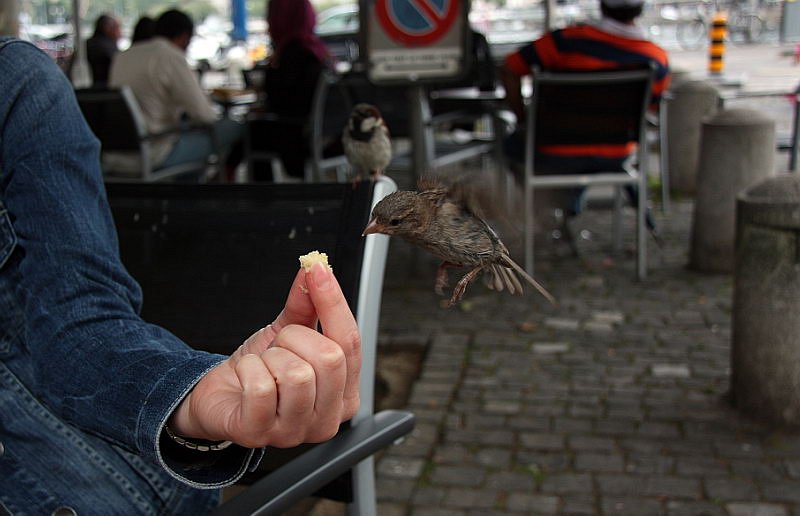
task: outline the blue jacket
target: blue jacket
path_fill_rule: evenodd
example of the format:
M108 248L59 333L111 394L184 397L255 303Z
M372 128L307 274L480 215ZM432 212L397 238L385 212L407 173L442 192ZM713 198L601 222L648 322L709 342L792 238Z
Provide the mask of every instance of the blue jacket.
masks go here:
M219 501L217 488L232 483L259 461L262 451L233 446L221 452L198 452L182 449L163 435L163 426L177 404L206 372L226 358L194 350L165 330L140 319L141 290L120 263L116 233L107 202L99 165L99 144L82 117L70 84L50 58L27 42L0 37L0 504L12 514L49 514L59 507L70 507L80 514L202 514Z

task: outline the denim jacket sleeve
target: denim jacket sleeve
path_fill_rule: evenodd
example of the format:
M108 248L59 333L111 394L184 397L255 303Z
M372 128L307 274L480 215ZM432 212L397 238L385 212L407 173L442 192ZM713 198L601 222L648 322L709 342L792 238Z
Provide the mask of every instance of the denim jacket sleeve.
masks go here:
M164 329L140 319L141 290L120 262L117 239L99 168L99 144L81 115L70 83L49 58L29 43L0 38L0 215L5 210L14 235L5 260L0 259L0 275L15 274L18 280L12 283L13 295L22 312L21 347L30 376L28 389L55 414L70 424L162 464L173 476L195 487L217 487L231 483L258 462L262 452L233 446L222 452L206 452L201 465L190 455L178 453L162 435L163 426L174 408L205 373L226 358L194 350ZM219 454L210 463L208 454Z

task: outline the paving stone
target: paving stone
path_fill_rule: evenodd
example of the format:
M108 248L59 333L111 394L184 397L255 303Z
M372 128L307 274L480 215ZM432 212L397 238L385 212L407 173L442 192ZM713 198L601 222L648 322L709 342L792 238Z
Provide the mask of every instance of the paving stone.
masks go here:
M506 508L511 511L532 513L535 514L556 514L559 509L559 501L558 497L523 493L511 493L507 499L506 504Z
M571 516L594 516L597 512L594 498L586 495L576 495L572 494L562 499L562 507L561 514Z
M539 450L562 450L565 445L563 436L552 434L528 433L526 432L519 435L520 444L524 447Z
M583 435L575 435L569 437L569 447L574 450L579 451L613 451L615 448L615 444L613 439L608 438Z
M522 403L517 401L512 401L492 400L484 403L483 407L483 411L489 414L502 414L512 415L521 413Z
M547 318L544 322L545 326L552 329L561 330L576 330L579 328L580 322L574 319L558 318Z
M624 468L626 473L651 474L665 475L673 472L675 463L675 458L670 456L649 454L642 454L637 452L628 454L626 463Z
M448 488L435 486L424 486L416 489L411 500L411 504L416 506L431 507L440 506L447 494Z
M621 455L586 453L581 452L575 455L575 468L577 471L594 472L622 472L624 468L623 459Z
M711 502L699 501L682 501L672 500L667 503L667 516L726 516L725 511L717 504Z
M746 481L734 478L707 478L704 482L706 494L709 499L724 501L751 500L759 499L758 488L751 482Z
M505 469L509 468L511 464L512 454L511 450L506 448L484 448L477 451L474 456L474 461L483 466L494 469Z
M549 452L518 450L516 462L524 468L532 469L549 473L554 473L563 472L570 469L570 459L568 455L562 452Z
M585 322L583 326L586 331L594 333L608 333L614 331L615 327L613 323L605 321L592 320Z
M442 504L448 508L453 507L457 508L470 509L476 508L481 509L486 509L495 507L498 502L496 494L490 491L475 489L454 488L449 490Z
M610 323L617 324L622 323L625 319L625 313L618 311L597 311L593 312L591 316L593 320Z
M788 513L785 507L779 505L763 503L739 502L727 504L725 506L728 512L729 516L788 516Z
M634 475L603 474L595 477L599 493L604 496L619 496L638 495L644 492L647 481L645 476Z
M641 498L625 498L601 497L601 506L602 514L607 515L658 515L663 513L663 506L661 502L656 500Z
M388 478L384 476L378 476L376 480L376 497L379 502L405 502L411 499L416 483L412 480L392 478Z
M690 378L690 373L689 366L686 364L654 364L652 367L652 375L658 378Z
M544 493L564 494L569 493L586 493L592 491L592 479L590 475L586 474L557 474L547 476L541 484L541 491Z
M484 481L486 474L484 469L475 467L457 466L436 466L430 476L431 483L449 486L470 486L475 487L481 485Z
M528 472L519 472L506 470L489 473L485 482L485 487L495 490L504 492L521 491L531 491L536 487L536 482L532 473Z
M541 342L532 344L532 352L539 354L552 354L565 353L570 350L570 344L566 342Z
M404 504L396 503L377 503L377 509L378 513L382 516L405 516L406 512L406 508Z
M388 477L399 478L405 478L414 479L419 477L425 464L424 459L419 459L404 457L383 457L378 464L377 468L377 472Z
M800 482L794 481L778 481L776 482L772 482L764 483L761 487L763 498L769 501L800 503Z
M676 474L690 476L723 476L728 473L727 466L725 462L718 459L706 457L678 457L676 461Z

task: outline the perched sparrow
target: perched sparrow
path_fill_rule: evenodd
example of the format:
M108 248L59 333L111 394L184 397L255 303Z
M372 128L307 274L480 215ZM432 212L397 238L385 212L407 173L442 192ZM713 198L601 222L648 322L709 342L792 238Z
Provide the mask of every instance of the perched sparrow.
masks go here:
M463 297L466 287L482 272L486 273L487 287L501 292L505 287L512 294L521 294L523 289L517 274L523 277L551 302L555 299L537 282L510 258L508 251L495 232L477 212L477 208L471 208L463 191L426 179L419 182L418 191L397 191L387 196L374 207L370 221L362 234L380 233L398 236L430 252L443 261L437 272L435 291L441 296L448 280L447 267L464 267L471 268L457 284L447 306L451 306Z
M380 176L391 160L392 152L389 132L379 111L374 105L359 103L354 107L343 133L342 141L347 159L356 172L358 178L362 173L368 173L374 179Z

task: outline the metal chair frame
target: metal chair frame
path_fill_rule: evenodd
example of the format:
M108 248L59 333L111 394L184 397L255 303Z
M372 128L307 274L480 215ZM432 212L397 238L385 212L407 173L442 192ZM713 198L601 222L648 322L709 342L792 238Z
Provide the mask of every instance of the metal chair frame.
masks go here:
M533 68L532 94L527 105L524 192L524 228L525 268L530 275L534 273L534 191L540 189L552 189L597 186L611 186L615 188L615 206L613 224L616 243L621 240L621 188L627 184L638 187L638 202L636 224L636 240L637 244L636 275L639 280L647 276L645 215L647 207L647 172L646 115L650 105L652 80L655 72L653 68L632 70L593 72L556 72L544 71ZM579 120L582 124L583 137L592 139L581 144L626 143L592 122L608 116L607 98L593 98L600 92L608 92L608 87L617 88L624 84L635 85L639 94L630 98L632 114L635 110L637 119L627 126L629 141L637 141L635 168L629 161L625 171L600 171L590 174L537 175L535 167L535 151L538 143L537 138L546 139L563 131L566 119ZM561 102L557 105L565 111L558 116L537 117L543 105L552 105L554 99L548 97L548 91L557 91L550 86L575 94L585 95L590 101L581 101L579 107L570 102Z
M170 134L179 134L189 131L197 131L208 132L214 142L213 129L209 126L196 126L185 128L177 128L157 134L150 134L140 107L130 88L126 86L117 89L107 88L76 89L76 97L83 113L90 127L102 144L102 153L113 152L130 153L139 157L139 171L135 175L127 171L114 170L104 164L104 180L108 182L138 180L145 182L154 182L193 172L204 174L207 168L219 160L219 153L215 152L203 160L188 162L166 167L160 167L152 163L152 141Z

